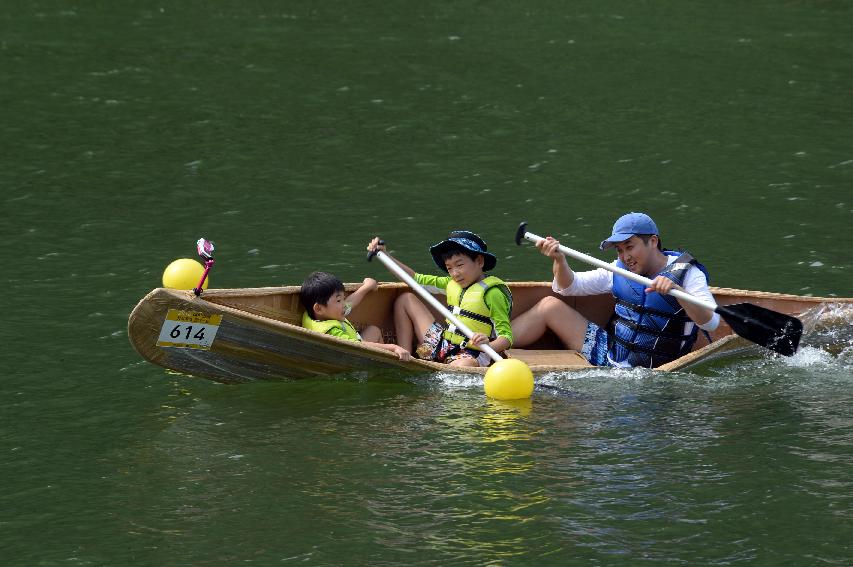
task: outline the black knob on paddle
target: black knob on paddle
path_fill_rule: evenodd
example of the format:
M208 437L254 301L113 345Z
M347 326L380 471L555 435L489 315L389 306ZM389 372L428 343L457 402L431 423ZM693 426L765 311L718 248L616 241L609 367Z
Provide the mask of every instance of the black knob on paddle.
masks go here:
M520 246L526 232L527 223L528 222L524 221L520 223L515 235L515 240L516 244Z
M367 261L370 262L376 255L379 251L380 250L376 249L368 252L367 257ZM385 241L381 239L378 242L379 245L384 245Z

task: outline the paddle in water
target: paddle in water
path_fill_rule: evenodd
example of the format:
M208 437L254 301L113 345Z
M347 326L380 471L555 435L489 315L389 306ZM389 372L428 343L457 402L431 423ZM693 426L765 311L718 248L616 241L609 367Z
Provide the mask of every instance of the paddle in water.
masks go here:
M749 303L744 303L718 306L679 290L673 290L668 293L677 299L703 307L719 314L730 326L735 333L752 342L786 356L791 356L796 352L803 330L803 323L797 318ZM562 253L573 258L620 275L646 286L651 286L653 280L561 245L558 247ZM522 239L537 243L545 239L526 231L527 223L523 221L519 226L515 236L516 244L521 245Z
M503 359L489 344L481 344L477 347L487 354L493 361L484 378L484 387L486 394L490 397L501 400L507 400L527 398L531 395L534 386L532 372L526 363L518 359ZM367 260L371 261L374 257L378 258L388 269L409 286L412 290L453 324L469 339L473 338L474 332L453 314L431 294L419 284L399 265L389 256L380 250L376 249L368 253ZM385 244L380 239L379 244Z

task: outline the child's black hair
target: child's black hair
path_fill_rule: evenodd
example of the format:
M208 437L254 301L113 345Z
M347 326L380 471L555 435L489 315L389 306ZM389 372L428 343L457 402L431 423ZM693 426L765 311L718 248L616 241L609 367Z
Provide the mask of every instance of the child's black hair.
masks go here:
M469 257L472 261L476 261L477 257L482 255L480 253L469 250L460 245L456 245L454 244L441 254L441 259L445 262L449 260L453 257L460 254Z
M338 278L328 272L317 271L310 274L304 281L301 288L300 299L307 312L312 319L316 318L313 307L315 303L322 305L326 305L330 299L335 293L344 291L344 285Z

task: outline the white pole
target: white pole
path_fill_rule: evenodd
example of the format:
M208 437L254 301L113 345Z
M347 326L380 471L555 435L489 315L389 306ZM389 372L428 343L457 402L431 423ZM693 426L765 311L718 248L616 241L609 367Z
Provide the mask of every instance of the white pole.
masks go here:
M616 266L612 264L598 259L562 245L558 248L566 255L598 267L623 276L648 287L652 285L652 280L643 276ZM703 300L680 290L672 290L668 293L674 297L713 311L717 309L716 305ZM529 232L524 232L524 238L534 243L545 239Z

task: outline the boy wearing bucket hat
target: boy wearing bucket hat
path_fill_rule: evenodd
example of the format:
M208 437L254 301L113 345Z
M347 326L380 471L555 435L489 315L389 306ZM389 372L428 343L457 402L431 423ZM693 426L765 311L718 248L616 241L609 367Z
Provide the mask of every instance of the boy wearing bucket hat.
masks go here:
M394 259L420 285L443 290L447 297L447 303L453 313L475 333L469 340L449 320L442 325L437 323L428 308L411 292L403 293L394 303L394 316L398 345L411 352L416 338L419 342L415 352L419 358L459 366L488 366L492 361L478 346L486 343L499 353L512 346L513 338L510 317L512 299L510 291L504 282L495 276L488 276L483 272L489 272L496 266L497 258L487 251L486 242L472 231L452 231L448 238L430 248L430 252L436 265L448 275L442 276L420 274ZM375 237L368 246L368 251L386 249L379 239Z
M663 249L657 226L647 214L631 212L617 219L610 236L600 243L601 250L615 248L618 255L615 265L654 280L649 288L602 268L576 273L571 270L557 240L547 237L536 244L542 254L552 259L554 279L551 288L559 295L576 296L612 293L617 301L606 328L601 328L556 297L546 297L512 322L517 348L537 341L548 329L552 330L568 348L579 351L594 365L624 367L656 367L680 357L692 349L700 329L706 332L715 330L719 322L719 314L690 303L682 303L667 294L675 288L714 304L714 299L709 289L706 269L687 252L676 252Z

